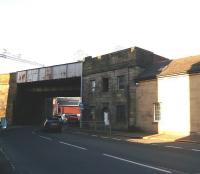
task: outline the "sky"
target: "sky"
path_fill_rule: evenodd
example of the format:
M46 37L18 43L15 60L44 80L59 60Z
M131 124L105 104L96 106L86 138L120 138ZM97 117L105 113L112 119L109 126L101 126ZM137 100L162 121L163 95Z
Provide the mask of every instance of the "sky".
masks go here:
M0 55L5 48L10 55L21 55L21 58L38 62L47 66L77 61L87 56L97 56L126 48L137 46L151 51L155 53L171 59L200 54L200 21L199 23L200 12L199 8L200 4L200 0L0 0ZM0 73L11 72L32 67L31 65L5 60L0 57Z

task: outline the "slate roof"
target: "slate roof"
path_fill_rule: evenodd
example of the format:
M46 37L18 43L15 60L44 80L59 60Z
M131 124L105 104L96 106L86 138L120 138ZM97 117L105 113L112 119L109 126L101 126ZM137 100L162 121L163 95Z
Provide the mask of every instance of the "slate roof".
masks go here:
M178 59L176 59L170 62L159 75L162 76L176 74L186 74L184 73L192 74L190 73L200 72L200 55L196 55L198 56L192 56L184 58Z
M159 63L157 63L151 66L145 70L140 74L139 75L136 80L137 81L146 80L155 79L162 71L170 62L170 60L166 60L168 61L163 61Z
M190 74L200 72L200 55L196 55L198 56L193 56L177 59L171 60L167 60L157 64L155 64L152 66L148 68L138 76L137 81L143 80L147 80L156 78L158 76L164 76L182 74Z

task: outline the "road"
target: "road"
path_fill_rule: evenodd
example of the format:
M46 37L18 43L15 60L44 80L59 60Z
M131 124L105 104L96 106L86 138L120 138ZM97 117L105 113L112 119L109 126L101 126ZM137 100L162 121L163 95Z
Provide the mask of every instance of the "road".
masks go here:
M3 145L4 150L12 165L14 173L19 174L100 174L104 173L127 174L140 174L138 173L149 174L175 173L179 174L186 173L193 173L195 174L200 173L200 149L199 145L182 143L168 144L153 144L151 145L125 142L118 139L111 139L107 137L86 134L79 132L65 131L65 133L58 134L52 133L44 133L39 131L35 131L35 128L31 127L20 127L18 128L14 128L0 134L0 138Z

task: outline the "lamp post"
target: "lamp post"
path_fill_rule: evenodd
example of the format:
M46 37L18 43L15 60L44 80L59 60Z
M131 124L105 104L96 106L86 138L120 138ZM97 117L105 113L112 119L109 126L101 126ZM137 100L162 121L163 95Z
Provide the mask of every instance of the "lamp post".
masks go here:
M82 122L83 108L82 98L83 88L83 62L81 62L81 81L80 94L80 128L82 128Z

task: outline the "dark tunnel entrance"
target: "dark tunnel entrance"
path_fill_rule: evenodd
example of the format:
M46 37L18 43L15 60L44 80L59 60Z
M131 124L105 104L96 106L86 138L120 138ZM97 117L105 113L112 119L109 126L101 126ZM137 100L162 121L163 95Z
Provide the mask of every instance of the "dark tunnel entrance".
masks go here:
M16 106L14 112L14 124L19 125L41 125L45 119L47 115L52 113L52 101L54 97L80 97L81 85L81 80L80 76L75 78L71 78L60 80L51 80L47 81L37 82L18 84L17 89L17 97Z

